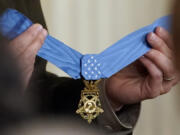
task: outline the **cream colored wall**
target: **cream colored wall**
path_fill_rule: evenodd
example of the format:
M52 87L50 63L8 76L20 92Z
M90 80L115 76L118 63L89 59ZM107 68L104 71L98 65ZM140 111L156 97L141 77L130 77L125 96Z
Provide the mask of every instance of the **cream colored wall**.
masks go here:
M153 22L157 18L170 13L170 4L172 0L41 0L45 16L49 30L50 34L74 48L78 50L83 53L97 53L103 50L127 34L135 30ZM140 119L135 130L135 135L180 135L180 131L178 127L180 123L178 116L178 104L176 100L177 98L177 91L176 89L169 94L161 97L154 100L144 102L142 107L142 111ZM61 76L67 76L63 72L51 64L48 63L47 70L57 74Z

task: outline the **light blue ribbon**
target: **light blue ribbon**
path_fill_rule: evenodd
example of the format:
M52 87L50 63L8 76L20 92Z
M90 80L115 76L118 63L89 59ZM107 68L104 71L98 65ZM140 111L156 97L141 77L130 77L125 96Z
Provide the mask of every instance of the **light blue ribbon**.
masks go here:
M129 35L123 38L113 45L108 48L104 51L99 54L93 54L83 55L77 51L69 47L60 41L48 35L43 46L39 51L37 55L43 58L52 63L75 79L79 79L83 76L87 80L97 80L103 78L108 78L136 60L142 56L150 50L150 46L148 44L146 40L146 36L149 32L153 32L156 27L160 26L164 28L169 31L170 21L170 16L166 16L159 19L152 24L132 33ZM13 9L7 9L0 17L0 30L1 34L11 40L13 39L29 28L33 23L26 17L24 15Z

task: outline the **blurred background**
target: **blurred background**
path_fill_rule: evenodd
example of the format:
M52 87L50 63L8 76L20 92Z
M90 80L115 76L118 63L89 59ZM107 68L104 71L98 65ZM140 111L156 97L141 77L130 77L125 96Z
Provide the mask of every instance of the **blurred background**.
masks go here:
M85 53L98 53L102 51L129 33L146 25L150 24L158 18L162 16L167 15L171 13L172 6L173 0L41 0L42 5L49 31L50 34L63 42L68 45L84 54ZM180 135L179 124L180 126L180 121L179 117L180 111L180 104L179 99L180 93L177 86L168 94L155 99L143 102L142 107L140 118L134 132L135 135ZM64 72L52 65L53 64L48 63L47 70L51 72L55 73L60 76L67 76Z

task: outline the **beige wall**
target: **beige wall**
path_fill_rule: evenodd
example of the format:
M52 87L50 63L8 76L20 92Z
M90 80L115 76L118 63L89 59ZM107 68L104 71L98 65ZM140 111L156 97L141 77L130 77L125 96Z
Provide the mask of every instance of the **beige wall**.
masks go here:
M172 0L41 0L45 16L48 26L50 34L83 53L97 53L103 50L127 34L139 28L149 24L153 22L157 18L170 13L169 8ZM180 131L178 127L180 123L178 116L178 112L177 108L178 104L176 100L177 98L177 90L173 90L170 94L151 101L147 101L143 103L142 111L140 119L138 123L135 131L135 135L180 135ZM57 74L61 76L67 76L63 72L51 64L48 64L48 70Z

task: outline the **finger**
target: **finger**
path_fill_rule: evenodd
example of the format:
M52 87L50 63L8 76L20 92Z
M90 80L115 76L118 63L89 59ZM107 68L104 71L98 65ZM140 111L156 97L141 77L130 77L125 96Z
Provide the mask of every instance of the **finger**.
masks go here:
M20 57L23 59L21 59L21 63L24 63L20 65L23 65L25 66L22 68L26 68L32 65L33 65L34 61L35 61L35 57L37 53L43 44L45 40L47 35L47 32L44 28L41 33L39 33L35 40L31 43L29 47L24 51Z
M149 43L152 47L152 48L157 50L161 52L167 56L167 57L171 58L172 57L171 53L172 53L170 49L168 47L166 43L159 37L154 33L153 32L149 34L148 33L147 39Z
M154 77L154 81L152 80L153 82L155 81L156 83L152 83L153 88L154 87L157 87L160 91L160 95L162 95L168 93L172 88L174 86L180 81L180 77L176 76L175 79L174 79L171 81L167 81L163 80L163 74L157 66L148 59L149 58L143 57L145 58L141 58L140 60L146 68L151 76L153 79ZM160 87L158 86L162 86L162 88ZM154 96L155 98L155 95ZM152 97L153 99L153 96Z
M144 66L145 66L149 73L152 78L157 79L158 77L158 80L162 81L163 75L161 71L152 61L145 57L141 57L140 60Z
M41 32L43 28L40 24L35 24L33 25L27 30L20 35L16 38L10 42L10 44L15 51L20 53L24 51L33 40L35 39L39 32Z
M163 89L164 87L162 94L165 94L169 92L173 87L174 86L178 83L178 79L175 79L171 81L164 81L163 84Z
M157 27L155 31L155 32L160 38L164 40L167 45L170 49L173 49L173 42L172 37L168 31L161 27Z
M165 80L163 81L164 93L165 93L169 92L172 88L174 86L180 81L180 76L178 75L178 71L173 77L173 79L171 80Z
M47 30L43 29L37 36L36 38L27 49L25 52L32 52L32 55L36 55L39 50L42 46L43 45L47 35Z
M148 89L150 89L147 95L150 97L148 98L153 98L160 95L161 91L163 91L162 85L163 79L163 74L162 72L152 61L145 57L141 57L140 60L140 62L144 65L147 70L149 74L150 78L148 81L149 81L148 83L150 88Z
M168 78L170 78L175 75L174 63L173 65L172 61L159 51L152 49L147 53L146 52L145 56L150 59L153 63L157 65L157 67L164 73L164 77L165 76Z

